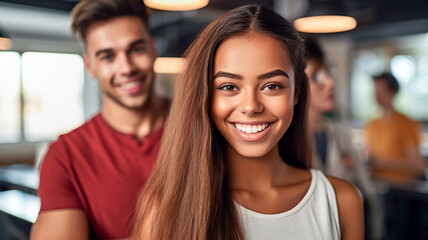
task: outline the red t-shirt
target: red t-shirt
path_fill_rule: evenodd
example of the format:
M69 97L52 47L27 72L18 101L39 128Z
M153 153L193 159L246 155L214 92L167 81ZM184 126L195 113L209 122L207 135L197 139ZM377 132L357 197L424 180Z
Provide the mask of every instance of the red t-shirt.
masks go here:
M41 211L70 208L77 208L82 209L86 212L90 225L92 238L121 238L128 237L132 229L132 219L137 196L141 188L148 178L158 154L163 127L152 132L141 141L131 135L118 132L108 125L102 118L99 113L80 127L60 137L50 147L43 161L40 171L40 182L38 191L41 201Z

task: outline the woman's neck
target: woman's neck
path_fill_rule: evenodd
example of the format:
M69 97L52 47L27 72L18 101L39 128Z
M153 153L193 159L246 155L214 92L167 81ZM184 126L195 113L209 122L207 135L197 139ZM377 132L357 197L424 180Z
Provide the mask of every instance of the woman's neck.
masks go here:
M231 190L258 191L270 188L282 184L284 173L288 166L281 158L279 154L278 147L273 148L268 154L262 157L254 158L250 158L242 156L232 149L227 149L228 157L229 179Z
M290 210L294 207L302 200L309 188L311 180L311 174L305 170L296 168L285 163L279 156L278 147L272 152L264 157L256 158L245 158L229 151L228 155L229 171L229 184L231 196L234 201L246 208L260 213L273 214L279 213Z

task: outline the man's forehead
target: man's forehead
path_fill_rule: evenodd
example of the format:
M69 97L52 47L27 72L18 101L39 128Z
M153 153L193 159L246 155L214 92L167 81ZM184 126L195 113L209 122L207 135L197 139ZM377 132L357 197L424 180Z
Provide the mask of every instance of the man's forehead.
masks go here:
M151 38L149 33L140 19L135 17L136 18L125 18L115 19L95 24L88 28L85 41L87 51L96 51L101 48L122 48L130 45L138 41L144 43L148 43Z

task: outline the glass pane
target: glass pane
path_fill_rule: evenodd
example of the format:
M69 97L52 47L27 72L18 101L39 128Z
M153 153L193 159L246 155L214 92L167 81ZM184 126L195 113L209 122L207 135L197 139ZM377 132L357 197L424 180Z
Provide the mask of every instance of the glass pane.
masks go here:
M16 52L0 52L0 143L16 142L20 140L20 55Z
M22 57L22 71L23 85L24 107L24 135L27 140L34 141L53 139L57 137L58 135L69 131L83 123L84 119L83 100L82 96L84 77L84 67L82 58L78 55L74 54L42 53L38 52L25 52Z
M397 79L400 85L400 89L394 100L394 107L399 111L418 121L428 121L428 109L425 104L428 103L428 43L424 34L420 34L389 39L386 45L385 41L367 43L357 47L357 49L352 68L351 85L351 109L354 118L364 123L375 117L380 115L381 111L376 102L374 94L374 86L372 77L383 72L391 72Z

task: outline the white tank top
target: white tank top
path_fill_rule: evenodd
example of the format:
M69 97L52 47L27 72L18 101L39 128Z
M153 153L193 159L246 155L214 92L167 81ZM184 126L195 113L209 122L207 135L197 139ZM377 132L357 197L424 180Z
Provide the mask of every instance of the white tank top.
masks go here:
M270 240L313 240L317 239L328 240L340 240L340 231L338 211L334 188L322 172L318 170L311 169L311 183L307 192L300 202L293 208L285 212L274 214L264 214L252 211L235 202L237 207L246 240L259 240L263 239Z

